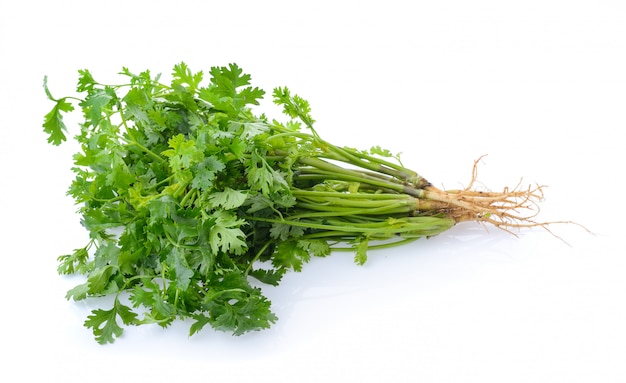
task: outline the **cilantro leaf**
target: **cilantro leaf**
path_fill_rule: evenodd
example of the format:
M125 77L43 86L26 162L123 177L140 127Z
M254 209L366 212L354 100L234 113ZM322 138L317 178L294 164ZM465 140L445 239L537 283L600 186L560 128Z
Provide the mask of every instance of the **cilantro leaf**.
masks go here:
M189 286L194 275L194 271L190 267L185 257L185 253L178 248L179 247L173 246L167 257L167 262L170 266L175 275L174 280L178 288L182 290L186 290Z
M97 342L101 344L112 343L114 342L114 338L122 336L123 330L117 322L118 315L122 321L122 323L127 325L134 324L137 316L130 308L122 304L116 299L113 307L109 310L95 309L85 322L85 326L92 329Z
M244 106L249 104L258 105L260 99L264 96L265 92L257 87L247 87L241 90L237 90L242 87L250 84L251 76L248 74L244 74L242 69L232 62L228 67L211 67L210 74L212 75L211 82L213 86L209 92L205 92L204 96L215 103L221 98L231 99L234 110L239 110Z
M278 286L284 274L286 269L272 269L268 270L262 269L254 269L249 272L249 275L255 278L261 282L267 284L274 286Z
M329 244L326 240L318 239L299 239L298 244L301 248L307 251L311 254L318 257L325 257L331 254L331 248Z
M312 128L315 121L311 116L311 110L309 102L297 95L292 96L290 90L286 87L276 87L273 93L274 103L283 107L283 112L291 118L299 118L307 127Z
M93 126L98 126L103 118L103 113L107 107L110 107L112 103L117 97L111 88L107 88L103 89L92 89L84 100L80 104L87 118L87 121Z
M218 210L213 215L214 219L214 223L210 226L209 235L211 249L215 253L219 251L230 252L240 255L247 249L247 244L245 240L245 235L240 227L245 224L244 220L236 218L233 214L223 210Z
M86 283L80 284L67 291L65 298L68 300L72 299L76 301L82 300L86 298L89 292L89 286L88 282L84 282Z
M147 202L146 206L149 212L149 217L148 221L149 225L154 225L161 222L175 214L177 208L177 204L175 199L168 195L164 195L153 199Z
M211 322L211 318L208 316L204 314L200 313L190 315L194 320L195 318L195 322L191 324L189 333L189 337L201 331L205 326Z
M247 169L248 183L252 191L262 191L263 194L268 196L275 192L288 190L288 183L280 172L272 168L265 158L258 153L258 151L253 151L247 163Z
M244 333L269 327L277 318L270 308L271 304L269 300L262 295L260 289L251 287L244 274L238 271L231 271L226 273L220 278L209 285L209 292L204 299L203 306L209 313L208 317L197 317L192 330L196 332L209 322L214 329L225 331L232 331L233 335L240 335Z
M95 85L97 84L92 75L90 71L86 69L82 69L78 71L79 73L79 77L77 86L76 90L79 92L87 92L92 91Z
M139 285L135 286L132 291L129 298L135 308L142 306L148 309L144 314L143 319L135 319L132 324L157 324L164 328L170 325L177 315L177 309L172 303L168 302L169 296L163 293L155 282L151 280L143 279L143 286ZM184 293L179 295L179 289L176 294L184 297Z
M362 265L366 263L367 259L367 253L369 242L367 238L363 237L364 238L360 238L355 246L355 256L354 260L358 265Z
M64 255L58 257L59 265L57 269L59 274L71 274L84 268L89 256L88 253L87 247L83 247L75 250L72 254Z
M247 197L247 193L226 187L223 191L216 191L211 194L208 199L212 206L217 207L221 207L227 210L235 209L243 205Z
M210 69L210 74L212 75L211 82L215 87L215 93L223 97L229 97L234 98L236 94L236 89L242 86L249 85L252 77L248 74L244 74L242 69L236 64L232 63L227 67L219 67L215 66Z
M310 255L307 250L303 248L299 242L295 240L289 240L280 242L272 259L272 263L275 267L287 269L291 269L297 272L301 272L303 264L310 260Z
M180 171L191 167L200 163L204 158L204 153L199 149L194 141L187 139L182 134L178 134L167 141L171 149L166 150L162 152L163 155L170 158L170 166L175 171Z
M259 293L248 295L245 299L224 302L219 306L215 306L214 318L211 323L214 328L220 330L231 331L236 336L251 331L269 328L271 324L275 322L278 318L271 312L269 301Z
M259 100L262 99L265 93L264 91L256 87L252 88L253 87L248 87L241 90L238 94L236 99L243 105L247 105L250 104L255 105L259 105Z
M111 280L111 278L117 270L113 265L107 265L100 268L95 269L90 275L88 279L88 293L92 295L99 295L105 292Z
M287 240L288 238L295 237L301 237L304 233L304 229L300 227L284 223L273 223L270 232L270 236L275 239L283 240Z
M175 65L173 71L172 76L173 74L172 87L177 88L185 84L188 86L188 91L193 94L199 86L202 81L203 77L203 72L201 71L194 74L184 62Z
M65 133L67 130L66 126L63 120L62 112L70 112L74 110L74 107L64 98L55 101L50 94L47 88L46 80L44 80L44 85L47 93L50 99L56 102L52 110L45 115L43 124L44 132L48 134L48 143L58 146L67 139Z

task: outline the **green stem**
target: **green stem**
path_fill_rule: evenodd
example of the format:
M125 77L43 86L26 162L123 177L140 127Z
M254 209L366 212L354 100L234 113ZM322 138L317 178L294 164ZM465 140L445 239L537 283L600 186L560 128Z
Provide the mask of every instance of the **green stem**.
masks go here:
M415 210L411 206L404 203L398 203L382 206L369 208L367 207L353 208L338 206L327 206L311 203L298 202L296 206L305 210L308 213L292 214L288 217L291 219L313 218L364 215L379 215L390 216L400 214L409 214Z
M408 196L391 193L358 193L360 192L352 193L342 193L331 191L305 190L303 189L292 189L291 192L293 196L324 198L328 197L331 198L354 199L361 199L369 201L378 200L394 200L412 198Z
M143 145L138 142L134 137L131 132L131 130L127 129L126 132L128 136L130 139L123 137L124 140L129 144L135 146L147 154L151 157L159 162L159 163L164 164L167 162L164 158L155 153Z
M411 217L399 219L371 220L370 222L358 223L333 219L324 219L320 221L302 221L287 219L277 219L249 216L244 219L273 223L278 223L311 229L331 231L337 231L358 234L375 234L396 235L413 232L423 236L434 235L446 230L454 225L454 220L450 218L429 216Z
M415 237L411 238L402 238L401 240L388 242L372 245L368 245L368 250L377 250L381 249L392 248L404 245L413 242L417 240L422 237ZM331 247L331 251L353 252L355 251L355 247Z
M312 143L321 151L319 157L340 161L346 163L381 174L381 173L395 178L400 181L408 183L416 188L422 188L429 185L429 182L415 172L402 166L354 149L339 147L321 139L317 135L313 135L296 131L287 131L283 129L279 129L280 133L273 135L272 138L293 137ZM303 144L300 141L299 145Z
M341 148L333 145L328 144L328 148L332 150L336 155L329 155L328 158L351 164L361 168L370 170L376 173L380 173L388 175L401 181L409 183L417 187L422 187L427 186L428 183L416 173L410 170L405 168L366 154L345 148Z
M197 198L198 190L194 188L191 188L186 194L181 201L180 204L183 207L185 207L192 204L195 200Z
M135 146L146 153L154 159L161 163L161 164L166 163L166 160L143 145L138 142L132 133L132 129L130 129L124 116L121 105L117 105L122 123L125 129L126 133L131 140L123 136L122 137L127 143Z
M371 185L420 198L424 193L422 189L415 188L388 180L381 177L377 177L357 170L347 169L317 158L311 157L303 157L298 159L299 162L313 168L301 168L297 170L302 174L296 177L306 179L315 179L316 177L322 180L336 180L362 183ZM301 177L309 175L314 177Z
M247 276L251 270L254 264L267 249L274 241L272 240L268 240L264 245L255 255L248 265L244 273L245 276Z

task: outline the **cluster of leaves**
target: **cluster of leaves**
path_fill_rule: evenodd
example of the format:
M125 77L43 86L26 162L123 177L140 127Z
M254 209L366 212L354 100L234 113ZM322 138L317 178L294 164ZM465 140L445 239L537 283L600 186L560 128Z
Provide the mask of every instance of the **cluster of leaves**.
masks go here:
M449 228L450 220L416 221L417 217L393 218L394 214L413 215L413 204L401 209L397 199L390 199L388 212L378 201L369 201L369 193L407 189L405 180L396 184L381 178L336 168L321 157L354 163L371 171L381 169L394 176L414 179L418 176L377 158L398 158L377 146L368 152L335 147L321 140L314 131L308 102L283 87L274 89L274 102L282 106L290 121L283 123L253 114L252 109L264 95L264 91L250 85L251 77L234 64L211 68L208 84L203 85L204 72L193 73L184 62L174 66L169 85L147 71L135 74L124 67L120 75L125 81L118 85L99 84L88 70L80 70L77 89L81 97L54 98L44 81L45 93L55 104L42 123L50 143L58 145L65 140L67 131L62 115L79 107L84 119L75 138L82 148L74 157L74 179L67 192L79 205L82 225L89 231L89 243L59 258L59 274L82 273L87 280L69 291L66 298L79 300L94 296L111 295L115 297L111 310L95 309L85 322L100 343L109 343L122 334L122 325L156 324L166 327L176 319L192 318L191 335L208 325L237 335L268 327L277 320L261 290L250 283L250 277L275 286L287 270L299 271L312 256L330 255L332 243L352 242L358 264L365 262L370 240L401 236L408 240ZM346 189L352 193L363 190L367 198L338 201L330 212L311 210L307 205L326 206L328 193ZM373 209L381 216L365 219L361 209ZM295 190L309 190L313 194L302 200ZM310 133L301 132L303 125Z
M201 87L203 72L193 73L183 62L174 67L170 86L162 84L148 70L137 75L124 68L121 74L129 80L127 84L112 86L98 83L88 70L81 70L77 88L85 97L54 99L45 85L47 96L56 104L45 117L44 129L49 135L49 142L57 145L66 139L62 113L74 110L71 101L77 101L85 117L76 139L83 149L74 156L76 176L68 192L81 206L82 224L89 230L91 239L87 245L59 258L59 272L65 274L79 272L87 275L87 281L69 291L66 297L78 300L91 296L116 294L114 306L109 310L96 309L84 324L94 330L99 343L111 342L123 332L118 322L128 325L151 323L167 326L176 318L193 317L192 335L207 324L236 334L267 327L276 320L268 300L248 282L247 274L251 274L275 285L286 268L299 269L309 254L326 255L330 249L319 241L284 242L277 248L272 270L251 270L251 261L265 242L263 236L268 233L272 238L289 235L289 228L267 225L259 231L239 216L243 214L267 215L267 210L285 209L295 203L286 180L288 169L277 168L267 158L268 147L264 143L271 130L266 120L253 115L249 106L256 105L265 92L250 85L250 77L234 64L211 68L210 85ZM121 303L119 294L128 290L133 308ZM136 308L143 308L143 317L139 318Z

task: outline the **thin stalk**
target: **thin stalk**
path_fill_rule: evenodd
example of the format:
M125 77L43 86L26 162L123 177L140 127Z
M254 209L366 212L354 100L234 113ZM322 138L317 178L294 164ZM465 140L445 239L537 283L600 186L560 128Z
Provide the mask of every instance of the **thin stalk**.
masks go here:
M254 264L267 249L274 241L272 240L268 240L264 245L255 255L248 265L245 271L244 270L244 275L247 276L251 270Z
M339 147L319 138L319 136L295 131L287 131L283 129L276 129L282 132L272 136L272 138L293 137L315 144L321 150L320 157L335 160L354 165L363 169L367 169L377 173L385 174L395 178L403 182L408 183L417 188L428 186L430 183L414 171L406 168L404 166L352 149L343 147Z
M144 146L144 145L140 144L133 135L131 130L128 125L123 113L120 105L118 105L119 113L122 123L125 129L126 133L130 139L130 140L122 135L122 138L129 144L133 145L137 147L146 153L151 157L161 163L165 163L166 161L165 159Z
M328 144L328 146L336 155L329 155L328 158L351 164L361 168L370 170L376 173L380 173L388 175L413 186L419 188L429 185L429 183L415 172L405 168L380 159L375 157L352 151L346 148L342 148Z
M298 160L303 164L310 166L317 169L314 173L325 176L323 178L327 180L339 180L363 183L381 187L401 193L407 194L420 198L423 194L423 190L396 183L376 177L351 169L346 169L317 158L309 157L303 157ZM301 169L305 173L308 169Z
M355 233L336 231L323 231L304 235L300 238L307 239L324 239L328 241L332 240L334 242L339 243L343 242L344 243L349 242L358 237L353 234ZM391 239L410 239L415 240L431 234L413 233L409 232L407 233L402 233L394 235L386 235L378 237L374 234L368 234L368 239L378 241L388 241Z
M387 215L391 216L401 214L406 214L411 213L414 209L404 204L399 203L394 205L384 206L376 208L355 208L333 207L325 207L315 204L297 203L297 207L304 209L308 213L293 214L288 217L291 219L314 218L345 216L368 215Z
M370 193L342 193L326 191L309 190L299 189L292 189L291 191L292 195L297 196L323 198L328 197L333 198L352 199L375 200L388 200L392 199L395 200L399 199L410 198L410 197L392 193L376 193L378 194Z
M249 216L245 219L273 223L280 223L304 228L333 231L339 231L362 234L397 234L411 232L421 232L425 235L433 235L442 231L450 227L454 224L454 220L448 218L427 216L419 217L412 217L401 219L390 219L384 221L365 223L354 223L336 220L325 219L320 222L304 221L285 219L278 219Z
M404 238L400 240L377 244L372 245L368 245L368 250L377 250L381 249L392 248L404 245L416 241L422 237L414 237L412 238ZM356 251L354 247L337 247L331 246L332 251L352 252Z
M415 207L416 205L413 197L412 199L400 198L393 200L376 200L354 199L345 199L338 197L327 197L323 198L309 197L302 197L297 199L299 202L306 203L317 204L321 206L335 207L362 208L366 209L383 208L388 206L401 205L405 205Z

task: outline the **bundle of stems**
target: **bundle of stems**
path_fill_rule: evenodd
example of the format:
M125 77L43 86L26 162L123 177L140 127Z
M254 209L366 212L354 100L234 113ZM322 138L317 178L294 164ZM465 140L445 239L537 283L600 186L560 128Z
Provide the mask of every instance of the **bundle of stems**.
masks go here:
M443 190L436 187L416 172L404 166L398 161L391 161L366 151L336 146L324 140L313 130L311 134L285 131L276 127L275 138L296 137L292 151L281 148L271 152L280 162L292 157L304 147L308 148L305 156L297 156L292 166L294 171L292 193L298 203L287 215L271 218L248 218L312 229L307 238L322 238L340 243L354 242L355 238L386 241L375 245L369 244L369 248L381 248L399 245L424 237L432 236L448 230L457 223L468 221L487 223L513 234L513 229L536 227L547 228L549 223L534 220L539 211L538 204L543 197L542 185L521 189L521 182L512 191L507 188L500 192L474 190L474 186L477 179L478 165L484 155L474 161L471 180L468 186L460 190Z

